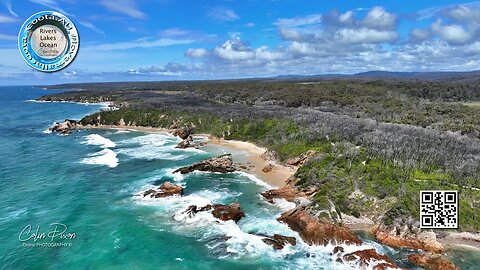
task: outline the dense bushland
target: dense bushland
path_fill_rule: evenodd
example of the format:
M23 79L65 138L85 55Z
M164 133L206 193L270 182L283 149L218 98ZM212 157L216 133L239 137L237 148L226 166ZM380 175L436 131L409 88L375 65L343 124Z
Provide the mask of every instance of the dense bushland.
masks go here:
M151 84L104 84L98 89L91 85L84 87L95 89L47 96L43 100L96 101L112 101L121 109L93 114L81 120L83 124L119 124L121 120L130 125L161 127L168 128L175 121L195 124L197 133L208 133L229 139L251 141L276 151L282 160L313 150L317 153L298 172L299 185L319 187L320 191L315 199L319 207L331 200L341 212L356 216L383 217L386 224L403 215L419 218L418 191L428 189L457 189L460 195L460 230L480 230L479 210L480 194L480 106L474 106L479 97L476 83L471 84L425 81L372 80L320 80L312 82L286 81L255 81L204 82L174 82Z

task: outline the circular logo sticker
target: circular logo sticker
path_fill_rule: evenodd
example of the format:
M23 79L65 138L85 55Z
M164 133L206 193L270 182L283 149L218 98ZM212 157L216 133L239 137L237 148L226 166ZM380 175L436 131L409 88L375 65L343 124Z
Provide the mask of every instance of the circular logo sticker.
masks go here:
M61 13L52 11L43 11L33 15L25 21L20 30L18 40L20 52L24 60L32 67L37 70L45 72L53 72L63 69L71 63L77 54L79 46L79 38L77 30L71 20Z

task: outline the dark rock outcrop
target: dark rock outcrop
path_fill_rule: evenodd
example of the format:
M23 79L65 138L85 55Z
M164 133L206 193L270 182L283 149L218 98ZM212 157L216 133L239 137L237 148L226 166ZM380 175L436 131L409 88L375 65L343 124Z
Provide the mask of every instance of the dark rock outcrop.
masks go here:
M441 255L437 254L431 254L427 253L425 254L412 254L408 256L408 261L413 264L419 267L423 268L427 270L459 270L460 268L456 266L450 261Z
M71 133L71 131L76 129L80 127L82 125L81 124L74 120L64 119L66 120L62 123L56 123L52 126L49 129L49 131L58 133L63 134L67 134Z
M212 205L213 210L212 214L214 217L224 221L231 220L235 220L233 221L238 222L241 218L245 216L244 212L240 209L240 204L236 203L233 203L229 205L217 204Z
M226 173L235 171L235 167L233 165L233 161L230 153L217 157L209 159L193 164L189 166L180 168L174 171L173 173L181 172L179 173L183 174L187 174L196 170L201 171L215 172Z
M299 233L303 240L310 245L317 244L324 245L331 241L342 242L359 245L361 244L361 240L346 228L334 224L328 221L319 220L319 219L311 216L306 209L306 206L301 205L282 214L278 219L280 221L285 223L293 230Z
M342 257L346 261L352 261L359 260L360 267L365 268L373 264L375 265L372 269L378 270L389 269L393 268L394 270L399 268L388 256L379 254L375 249L367 249L365 250L361 250L346 254Z
M186 139L192 134L193 130L195 127L191 122L190 124L186 124L182 126L175 129L172 133L172 135L177 136L184 140Z
M186 139L182 140L180 143L179 142L175 148L179 148L183 149L191 147L195 147L195 142L194 144L193 138L190 134Z
M197 207L196 205L192 205L187 208L184 213L186 213L190 216L192 216L199 212L204 211L210 211L214 217L223 221L233 220L237 222L243 217L245 216L244 212L240 209L240 204L236 203L229 204L231 205L215 204L211 205L211 204L201 207Z
M342 253L344 252L344 248L341 246L335 246L331 254L334 255L332 254Z
M272 235L274 236L267 236L261 240L263 241L263 242L272 246L273 246L274 249L277 250L283 249L286 244L291 244L289 245L295 246L296 244L296 238L294 237L285 236L277 234Z
M156 189L150 189L142 193L143 197L149 196L151 198L159 198L177 195L181 196L183 193L183 187L177 185L171 184L173 183L166 181L168 182L165 182Z
M205 142L199 142L195 143L192 136L190 134L188 137L179 143L177 145L175 148L179 148L182 149L194 147L194 148L198 148L205 145L207 143Z

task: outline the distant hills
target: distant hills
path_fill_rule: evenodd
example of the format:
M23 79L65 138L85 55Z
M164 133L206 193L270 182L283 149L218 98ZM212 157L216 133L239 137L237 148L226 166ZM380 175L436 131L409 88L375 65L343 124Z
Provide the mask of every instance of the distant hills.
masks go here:
M255 78L233 79L205 80L181 80L182 83L193 82L199 83L200 82L228 82L251 81L285 81L312 82L328 80L360 80L364 81L379 80L387 81L392 80L397 81L426 81L463 84L468 83L480 83L480 70L464 72L400 72L378 71L371 71L353 74L329 74L307 75L282 75L271 77ZM122 88L144 90L150 88L155 88L159 86L171 85L180 81L166 80L168 81L142 81L120 82L91 82L53 85L45 86L49 89L61 89L65 88L74 89L103 89Z
M309 79L313 80L332 79L387 79L410 80L438 80L464 81L468 81L472 80L476 81L480 79L480 70L474 70L476 71L460 72L401 72L379 71L371 71L353 74L330 74L308 75L283 75L272 77L272 79L283 80L302 80Z

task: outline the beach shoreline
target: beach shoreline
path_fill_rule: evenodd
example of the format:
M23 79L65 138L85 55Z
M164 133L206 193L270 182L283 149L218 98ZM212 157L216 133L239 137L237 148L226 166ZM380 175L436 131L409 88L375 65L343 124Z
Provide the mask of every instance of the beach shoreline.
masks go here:
M233 140L227 140L222 138L218 138L209 134L193 134L193 138L204 137L208 138L206 147L211 146L219 147L226 150L230 150L230 152L240 151L247 164L253 166L242 171L253 175L273 188L279 188L285 186L286 180L296 172L297 167L291 167L281 164L277 161L271 160L266 160L260 157L268 149L249 142ZM454 249L458 250L467 249L476 251L480 251L480 241L478 234L452 233L448 233L443 237L439 237L438 241L449 249ZM101 125L99 126L84 126L80 129L105 129L126 130L150 133L166 133L170 134L175 130L164 128L155 127L133 126L107 125ZM346 216L345 224L353 231L370 233L375 221L365 218L356 218L352 216ZM268 172L261 171L267 165L272 165L272 170ZM235 162L235 153L233 156Z
M253 143L243 141L231 140L226 140L222 138L218 138L209 134L192 134L193 138L206 137L208 138L206 146L214 146L229 150L233 152L241 151L245 162L240 162L241 165L246 165L246 169L240 170L246 173L250 173L273 188L277 188L282 187L286 184L286 180L296 172L296 168L284 165L277 161L271 160L266 160L260 157L260 156L268 150ZM101 125L99 126L84 126L80 129L105 129L126 130L150 133L166 133L170 134L175 130L164 128L154 127L132 126L110 125ZM266 172L262 170L266 167L270 167L271 171ZM236 159L236 155L233 155L234 162L238 162Z

